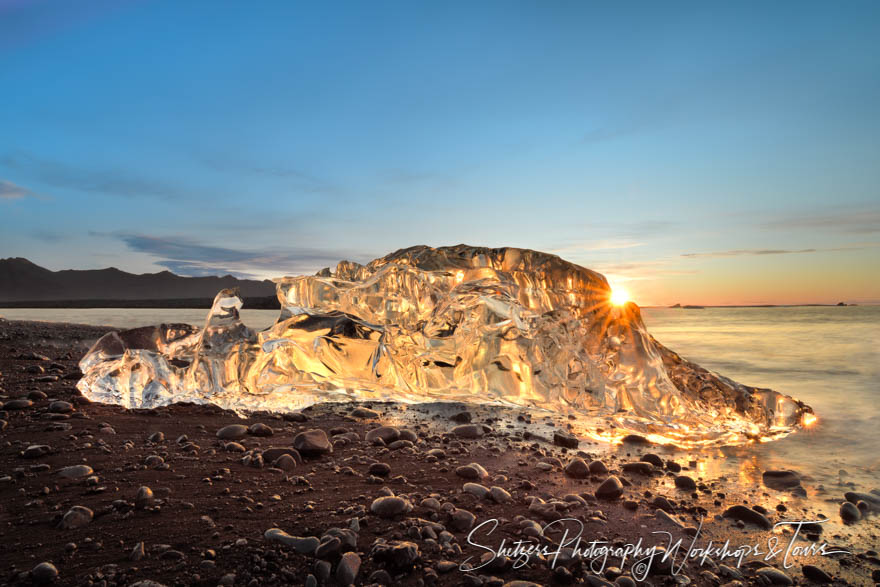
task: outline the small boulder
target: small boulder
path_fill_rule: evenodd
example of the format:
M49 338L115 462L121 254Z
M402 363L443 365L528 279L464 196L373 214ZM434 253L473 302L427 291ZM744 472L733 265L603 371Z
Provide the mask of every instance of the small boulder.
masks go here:
M243 438L247 435L248 429L246 426L239 424L231 424L219 429L216 434L217 438L223 440L238 440Z
M315 457L332 452L333 448L325 432L320 429L312 429L297 434L293 441L293 446L301 455L309 457Z

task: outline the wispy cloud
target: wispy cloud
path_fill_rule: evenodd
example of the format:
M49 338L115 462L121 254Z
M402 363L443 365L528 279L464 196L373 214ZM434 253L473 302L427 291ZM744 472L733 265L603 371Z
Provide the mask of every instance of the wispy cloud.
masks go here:
M294 165L264 162L258 163L242 157L214 154L212 155L197 155L197 160L214 171L226 173L243 174L257 176L284 181L300 192L327 195L339 194L342 190L339 186L316 175L298 168Z
M141 234L123 233L99 234L94 232L92 236L107 236L121 240L131 251L148 254L157 258L156 264L181 275L194 276L232 274L240 277L271 276L312 273L323 267L334 266L341 260L367 261L373 256L363 251L323 250L306 248L238 249L207 244L191 238L182 236L154 236Z
M833 252L859 250L878 246L878 243L859 243L855 244L837 247L825 248L783 249L739 249L722 251L699 253L685 253L680 256L687 258L714 258L748 256L777 255L798 254L805 254L821 252Z
M880 209L870 208L866 209L853 209L844 211L826 212L783 218L763 223L761 227L774 230L785 229L821 230L855 234L866 234L880 232Z
M0 180L0 200L7 200L5 201L22 199L28 197L36 197L36 194L30 190L6 180Z
M118 168L96 169L86 169L70 166L62 162L39 158L29 153L16 152L0 156L0 165L31 177L41 183L60 188L124 197L148 197L164 199L172 199L188 197L190 193L180 187L157 180L140 176L127 170Z

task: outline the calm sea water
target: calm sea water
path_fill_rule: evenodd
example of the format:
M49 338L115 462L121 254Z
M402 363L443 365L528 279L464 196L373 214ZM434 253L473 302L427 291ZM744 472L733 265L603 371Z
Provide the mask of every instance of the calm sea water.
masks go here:
M836 482L844 469L844 479L854 480L862 489L879 486L880 466L880 306L708 309L700 310L662 309L648 308L643 310L644 321L655 338L691 361L746 384L774 389L805 401L813 407L819 417L818 425L778 441L756 446L720 449L712 460L736 469L743 481L752 481L752 474L768 468L791 467L807 474L815 484ZM206 310L164 309L0 309L0 315L13 319L71 322L128 328L164 322L204 324ZM243 310L243 321L255 330L271 326L279 312L266 310Z
M862 490L880 486L880 325L880 306L851 307L709 308L703 310L645 309L642 314L647 327L657 340L692 361L744 384L775 389L804 401L813 407L819 419L817 424L778 441L744 448L726 448L720 452L738 472L743 480L760 480L759 472L771 468L792 468L812 477L812 485L835 485L840 481L853 481Z

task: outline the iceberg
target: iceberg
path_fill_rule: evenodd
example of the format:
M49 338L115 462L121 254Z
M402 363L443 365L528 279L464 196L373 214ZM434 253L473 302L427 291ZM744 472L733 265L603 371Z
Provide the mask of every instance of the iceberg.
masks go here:
M294 411L325 401L461 402L530 408L570 417L580 434L614 442L631 433L681 445L738 444L781 437L798 428L813 411L805 404L775 391L743 385L694 365L659 343L646 331L637 304L613 305L608 281L600 274L547 253L515 248L489 248L462 245L436 248L421 246L402 249L364 265L346 261L311 275L276 279L281 311L275 325L256 333L240 320L241 299L235 290L219 291L202 329L182 324L166 324L107 334L95 343L79 364L84 374L77 387L89 400L146 409L178 402L210 403L243 414L255 411Z

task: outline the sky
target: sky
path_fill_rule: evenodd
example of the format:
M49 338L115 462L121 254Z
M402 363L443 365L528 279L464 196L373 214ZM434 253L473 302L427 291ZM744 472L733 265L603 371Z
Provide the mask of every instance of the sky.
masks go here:
M639 304L880 303L880 2L819 2L401 2L53 1L0 0L0 257L25 257L49 269L116 267L138 273L169 270L182 275L234 274L261 278L312 272L345 259L362 262L414 244L515 246L546 251L603 273Z

